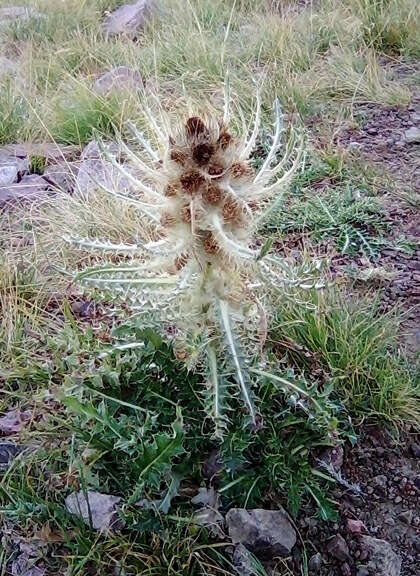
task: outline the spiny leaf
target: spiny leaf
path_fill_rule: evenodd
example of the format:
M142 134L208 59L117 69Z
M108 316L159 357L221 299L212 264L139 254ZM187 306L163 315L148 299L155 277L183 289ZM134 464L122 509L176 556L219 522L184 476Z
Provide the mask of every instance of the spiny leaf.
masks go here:
M210 411L215 424L215 431L214 436L217 438L222 439L226 428L227 419L224 413L225 409L225 389L221 381L221 377L218 372L217 359L216 352L213 345L209 344L207 348L207 355L209 371L208 382L211 398L210 402L211 406Z
M184 437L183 423L181 413L178 409L178 419L172 424L173 432L172 436L165 434L156 435L153 442L144 446L141 454L136 460L136 465L141 468L138 481L129 500L131 504L137 500L145 485L159 487L162 475L166 471L171 468L172 460L177 456L185 452L182 445Z
M332 501L325 497L325 496L319 488L315 486L307 486L306 489L311 495L314 499L317 505L318 509L318 514L322 520L327 521L336 522L338 519L338 513L333 504Z
M252 397L252 392L248 384L249 379L246 371L243 367L241 361L241 356L240 351L236 343L229 313L228 302L219 299L219 307L221 315L221 322L223 327L227 342L235 368L237 379L241 389L242 395L250 415L253 425L256 425L256 412Z

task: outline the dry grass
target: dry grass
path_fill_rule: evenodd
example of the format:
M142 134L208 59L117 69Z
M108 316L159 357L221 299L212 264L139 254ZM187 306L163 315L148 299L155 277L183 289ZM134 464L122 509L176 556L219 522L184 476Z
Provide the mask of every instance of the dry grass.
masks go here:
M154 86L169 108L185 105L185 92L189 98L201 102L205 99L216 106L220 103L220 85L229 69L235 95L247 115L250 111L255 82L265 78L263 96L266 108L270 106L275 94L281 98L285 107L305 115L336 102L350 105L355 102L369 101L387 105L405 106L410 98L407 89L389 80L379 64L379 54L383 52L414 58L417 40L415 0L399 1L354 0L346 4L323 0L306 9L292 10L289 2L247 2L239 0L179 0L163 1L161 15L148 27L140 43L104 38L100 30L101 15L118 2L72 0L64 3L48 0L26 1L46 16L6 28L0 42L0 52L17 62L18 72L16 78L0 77L1 93L0 109L5 110L0 130L0 141L49 138L51 134L60 141L85 142L91 137L93 127L109 133L111 123L119 123L128 117L137 119L142 96L104 102L92 92L93 82L100 73L118 65L127 65L139 71L147 81L147 90ZM0 6L8 5L9 1L1 0Z

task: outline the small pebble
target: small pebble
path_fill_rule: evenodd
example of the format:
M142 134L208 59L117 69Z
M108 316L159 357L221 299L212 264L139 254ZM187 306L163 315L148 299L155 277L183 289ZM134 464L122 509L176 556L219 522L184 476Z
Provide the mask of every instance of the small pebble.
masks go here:
M409 510L402 512L398 515L398 519L404 523L410 525L412 522L413 516L413 512L412 510Z

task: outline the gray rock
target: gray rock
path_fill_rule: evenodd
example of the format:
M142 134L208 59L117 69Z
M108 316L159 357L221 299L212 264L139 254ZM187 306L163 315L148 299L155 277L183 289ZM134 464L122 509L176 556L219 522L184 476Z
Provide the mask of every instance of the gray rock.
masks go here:
M16 164L0 164L0 186L6 186L11 184L17 181L18 175L18 170Z
M409 525L412 523L413 517L413 510L410 509L402 512L398 515L398 519L402 522Z
M29 168L27 160L23 159L17 158L6 153L0 153L0 187L7 186L16 182L17 182L19 176L25 173Z
M357 573L357 576L369 576L370 573L368 568L364 567L360 567Z
M416 443L412 443L410 446L410 448L412 455L416 458L420 458L420 445Z
M74 188L79 169L79 165L74 162L63 162L65 161L47 166L42 176L54 187L66 192L71 192Z
M384 475L378 475L372 478L372 484L379 486L383 488L386 488L387 484L387 477Z
M11 410L1 417L0 418L0 430L3 434L8 435L20 432L24 426L26 422L30 420L32 416L32 412L29 410L25 411L17 410Z
M75 188L82 194L87 194L95 190L100 190L102 186L109 189L124 192L131 190L133 186L130 180L122 174L114 165L107 161L98 159L89 159L82 162L80 165L76 180L76 184Z
M346 542L343 537L339 534L335 535L329 542L327 546L328 553L334 558L342 562L349 560L350 558L349 550Z
M101 96L106 96L112 92L120 92L139 89L143 86L143 80L139 72L131 68L124 66L119 66L101 75L96 81L93 86L93 91Z
M105 533L111 530L117 530L121 528L123 524L118 514L118 505L121 501L120 497L100 493L89 489L87 493L80 491L69 495L65 500L66 509L72 514L82 518L85 523L89 525L92 521L92 527L97 530Z
M235 548L233 555L233 565L235 569L239 576L258 576L263 573L260 562L249 552L246 547L239 543Z
M205 527L212 532L214 536L222 537L224 536L222 528L224 524L224 518L218 509L220 504L220 496L213 487L208 488L200 488L196 496L191 499L192 504L203 506L193 515L194 522L197 524Z
M80 153L80 147L72 145L63 146L53 143L34 143L14 144L7 145L0 149L0 159L3 157L10 157L24 159L28 162L28 158L35 156L39 156L51 161L72 160Z
M42 567L36 566L35 563L36 559L27 556L26 554L22 553L12 562L11 568L11 572L12 576L46 576L46 570Z
M407 143L419 143L420 141L420 129L416 127L413 126L404 132L404 138Z
M257 509L249 510L234 508L227 513L226 518L229 534L234 544L242 544L248 548L251 552L269 557L289 555L296 542L296 533L284 509L272 510Z
M15 458L22 452L22 447L11 442L0 442L0 471L6 470L10 464L13 460Z
M362 536L361 541L362 547L365 549L369 556L368 568L375 571L375 576L399 576L401 572L401 558L393 551L391 546L388 542L368 536Z
M48 190L48 183L41 176L34 174L30 174L24 176L19 183L15 183L8 186L0 186L0 205L9 202L33 199L36 199L46 194Z
M314 576L320 572L322 565L322 557L320 553L316 553L316 554L312 556L309 560L308 564L309 574L312 576Z
M356 141L351 141L350 143L349 141L348 147L350 150L359 151L363 149L364 147L365 146L361 143Z
M155 11L157 3L153 0L140 0L132 4L126 4L119 7L108 16L104 22L102 27L105 34L112 35L118 35L122 34L131 36L135 36L137 32L142 30Z
M101 159L103 155L100 150L97 142L93 140L86 145L82 152L81 157L82 161L90 159ZM107 150L112 154L117 157L119 153L119 148L117 142L106 142L104 144Z

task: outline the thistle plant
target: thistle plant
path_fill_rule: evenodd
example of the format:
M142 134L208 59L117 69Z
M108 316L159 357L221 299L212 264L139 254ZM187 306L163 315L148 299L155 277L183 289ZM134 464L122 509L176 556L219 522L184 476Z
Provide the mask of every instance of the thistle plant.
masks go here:
M229 398L237 392L241 395L253 426L257 428L259 420L252 387L252 367L262 363L272 293L289 283L296 284L304 282L301 276L288 278L282 259L270 254L269 243L263 243L257 234L267 216L277 207L301 161L303 153L303 139L293 130L283 146L283 118L278 100L274 102L275 122L271 146L259 169L254 169L250 159L256 145L261 123L261 101L257 95L254 122L247 134L237 136L229 128L229 98L225 98L224 117L219 120L207 115L187 117L173 129L167 119L160 124L146 107L145 112L155 134L155 147L133 124L129 127L138 144L136 152L120 140L120 152L127 159L123 165L99 142L104 157L130 186L130 190L98 184L106 193L132 205L137 210L139 221L139 239L144 228L150 231L150 240L117 245L97 238L66 237L68 241L82 249L113 253L113 263L86 269L76 275L77 280L124 301L137 325L152 327L172 342L177 357L204 374L207 411L215 423L215 435L220 437L228 422ZM121 347L130 348L141 344L127 341ZM114 264L119 253L123 261Z

